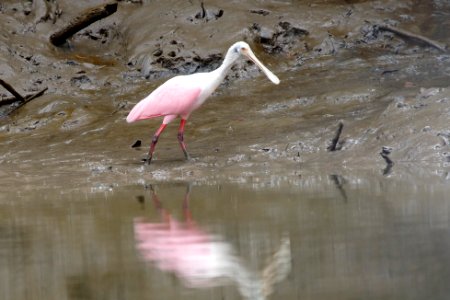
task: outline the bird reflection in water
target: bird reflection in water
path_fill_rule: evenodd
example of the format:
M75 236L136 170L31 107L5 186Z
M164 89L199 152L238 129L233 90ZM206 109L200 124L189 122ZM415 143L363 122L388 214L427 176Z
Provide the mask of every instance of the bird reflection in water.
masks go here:
M234 284L236 285L241 295L246 299L266 299L272 292L275 284L285 279L291 270L291 254L289 237L286 235L281 239L279 248L267 261L265 268L259 272L251 269L236 255L232 245L228 243L219 235L212 234L199 227L192 218L189 206L190 185L188 187L183 202L183 209L184 221L180 222L173 218L168 211L163 208L161 203L153 188L151 188L152 200L161 217L161 222L151 222L138 217L134 222L134 230L137 249L144 261L153 263L158 269L175 274L186 287L193 288L209 288Z

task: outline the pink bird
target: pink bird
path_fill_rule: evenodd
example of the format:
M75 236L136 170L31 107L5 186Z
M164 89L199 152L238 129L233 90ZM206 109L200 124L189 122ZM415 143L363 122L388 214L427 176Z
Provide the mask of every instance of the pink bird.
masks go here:
M247 43L241 41L232 45L229 49L221 66L215 70L207 73L198 73L173 77L160 86L149 95L134 106L126 119L128 123L134 122L140 120L164 116L162 124L153 136L146 162L150 164L159 137L169 123L179 116L181 120L178 132L178 140L186 159L190 159L184 140L184 128L187 120L193 111L200 107L219 85L223 80L233 64L242 54L255 63L266 75L274 84L279 84L280 80L257 59Z

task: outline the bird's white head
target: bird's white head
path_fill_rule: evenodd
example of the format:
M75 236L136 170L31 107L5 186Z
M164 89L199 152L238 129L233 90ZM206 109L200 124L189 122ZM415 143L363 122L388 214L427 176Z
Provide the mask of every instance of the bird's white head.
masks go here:
M240 41L232 45L228 51L227 56L229 55L235 57L236 60L238 56L243 55L245 56L255 63L265 74L268 78L270 80L275 84L279 84L280 82L279 78L275 75L267 68L260 62L253 52L250 47L246 42Z

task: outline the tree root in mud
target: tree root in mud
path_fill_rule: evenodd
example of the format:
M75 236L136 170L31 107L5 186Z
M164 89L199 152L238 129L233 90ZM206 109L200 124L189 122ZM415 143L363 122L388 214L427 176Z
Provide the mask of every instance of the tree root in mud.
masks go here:
M12 94L13 94L13 97L11 97L0 100L0 106L16 103L18 103L18 105L14 106L12 110L8 113L10 113L18 109L30 101L34 99L43 95L48 88L46 87L43 89L35 93L29 94L24 97L14 89L11 85L4 81L5 80L0 79L0 85L1 85Z
M117 2L111 2L92 8L86 10L81 13L66 26L62 29L54 33L50 37L50 42L56 46L60 46L64 44L68 38L69 38L79 31L83 29L91 24L112 14L116 12L117 8Z
M424 43L441 51L442 52L447 52L447 46L431 39L405 30L403 29L396 28L386 25L376 25L376 27L380 30L384 31L388 31L398 35L402 37L407 37L405 38L411 39Z

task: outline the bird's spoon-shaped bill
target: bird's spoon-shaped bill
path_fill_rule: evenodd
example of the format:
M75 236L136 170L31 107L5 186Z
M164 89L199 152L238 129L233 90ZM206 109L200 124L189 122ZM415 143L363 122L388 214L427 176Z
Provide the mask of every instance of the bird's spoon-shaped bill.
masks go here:
M271 81L275 84L279 84L280 82L279 78L274 74L267 68L261 63L250 49L245 49L247 50L242 53L246 56L251 60L263 71L270 81Z

